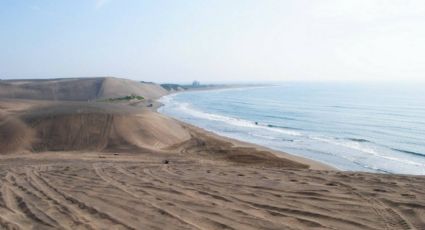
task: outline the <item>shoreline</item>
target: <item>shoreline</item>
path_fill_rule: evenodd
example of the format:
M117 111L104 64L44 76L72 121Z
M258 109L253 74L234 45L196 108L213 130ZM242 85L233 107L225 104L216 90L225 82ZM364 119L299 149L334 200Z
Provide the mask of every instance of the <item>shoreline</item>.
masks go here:
M308 165L310 170L324 170L341 171L341 170L321 162L306 158L298 156L285 152L268 148L268 147L252 143L231 138L219 135L211 131L206 130L202 128L176 119L167 115L158 112L157 113L167 117L175 120L180 123L184 126L188 127L206 135L213 138L218 139L224 142L230 143L234 146L232 147L252 148L259 151L265 151L270 153L279 158L290 160L301 164Z
M223 136L213 132L177 119L173 117L159 112L159 108L164 105L159 101L162 97L172 95L178 93L190 92L196 90L186 90L184 91L170 92L170 93L159 98L154 100L154 107L151 108L153 112L172 119L178 122L183 125L191 128L203 133L204 134L221 140L230 143L235 147L244 147L253 148L260 151L266 151L273 154L277 157L290 160L299 163L307 165L313 170L323 170L342 171L330 165L311 159L299 156L282 151L269 148L268 147L252 143L245 141ZM224 87L222 88L215 88L201 89L204 90L215 90L228 89L232 87Z

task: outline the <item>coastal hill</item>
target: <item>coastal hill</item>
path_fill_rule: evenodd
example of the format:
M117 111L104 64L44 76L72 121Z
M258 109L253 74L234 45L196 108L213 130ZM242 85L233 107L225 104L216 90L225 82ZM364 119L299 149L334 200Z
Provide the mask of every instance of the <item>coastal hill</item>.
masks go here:
M144 83L130 80L111 77L101 77L97 78L85 78L51 79L27 80L0 80L0 98L30 99L43 100L66 101L91 101L112 98L124 97L132 94L136 95L140 95L148 99L154 99L166 94L168 92L159 85L151 83Z

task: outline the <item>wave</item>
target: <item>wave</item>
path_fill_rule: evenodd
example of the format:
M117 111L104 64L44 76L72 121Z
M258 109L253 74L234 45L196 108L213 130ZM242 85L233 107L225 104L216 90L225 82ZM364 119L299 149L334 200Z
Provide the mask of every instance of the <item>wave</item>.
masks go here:
M409 154L423 157L425 156L425 154L420 153L411 151L405 150L394 148L391 149L399 152L400 152Z
M366 143L370 143L372 142L366 139L356 138L346 138L346 140L354 141L355 142Z
M292 136L297 136L301 138L305 138L328 143L329 144L343 147L347 148L375 156L375 157L382 158L393 161L401 162L407 164L413 165L422 166L423 164L408 160L382 154L373 148L361 145L364 143L373 143L370 141L365 139L357 138L351 138L341 139L329 137L321 137L310 135L304 135L299 132L278 126L260 124L253 121L246 120L222 115L204 112L200 110L195 109L188 103L182 103L173 101L174 105L181 111L191 116L212 121L217 121L226 123L230 125L235 126L246 128L257 129L261 129ZM268 136L268 137L261 135L262 138L275 139L273 136ZM294 139L279 139L282 141L292 140ZM260 137L258 134L254 136Z
M242 119L230 117L222 115L204 112L193 108L189 103L182 103L174 102L176 107L181 111L192 116L203 119L214 121L218 121L226 123L235 126L243 127L245 128L262 129L287 135L296 136L301 136L303 135L299 132L282 128L270 127L266 125L259 124L258 122Z
M258 137L262 139L277 141L290 142L296 142L297 140L295 139L281 138L270 135L265 135L259 134L255 132L248 132L249 135L254 137Z
M378 151L371 147L368 147L361 145L361 142L349 141L341 141L337 139L331 139L320 137L311 137L312 139L320 141L329 143L335 145L359 151L365 153L370 154L376 157L398 162L399 162L411 165L420 166L425 166L425 164L423 164L413 161L405 159L395 157L382 154L381 151Z
M172 102L175 96L179 94L177 93L172 94L163 96L162 97L158 99L158 103L159 102L163 104L166 105Z
M266 115L263 117L272 118L283 120L293 121L297 121L299 119L283 116L276 116L270 115Z
M297 130L301 131L304 129L291 127L286 126L282 126L276 125L267 124L266 126L268 127L275 128L280 128L292 130Z
M425 154L424 154L417 152L406 150L396 148L392 148L386 145L380 145L382 146L389 149L396 151L413 155L417 156L421 156L424 157L425 155ZM348 140L361 143L370 143L377 144L371 141L366 139L356 138L346 138L344 139Z

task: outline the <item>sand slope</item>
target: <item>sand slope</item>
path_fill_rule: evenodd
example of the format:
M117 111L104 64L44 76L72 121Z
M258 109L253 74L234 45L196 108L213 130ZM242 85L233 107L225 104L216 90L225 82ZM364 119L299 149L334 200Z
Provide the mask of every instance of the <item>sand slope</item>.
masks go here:
M4 100L0 101L0 203L0 229L363 229L425 229L425 177L342 172L310 169L309 161L280 158L268 150L226 139L160 115L145 108L107 103L53 102Z
M157 150L171 146L189 139L189 134L178 123L173 120L150 111L126 106L104 103L80 103L62 102L46 104L38 108L19 113L18 116L6 115L0 116L0 153L12 153L26 150L34 152L51 151L80 150L112 151L127 150L153 149Z
M98 98L113 98L125 96L130 94L134 94L142 96L148 99L155 99L167 94L167 91L159 85L152 83L144 83L136 82L131 80L114 78L105 78L102 83L101 87L98 94Z
M11 153L26 150L31 148L31 142L34 136L32 130L27 127L25 123L18 119L9 116L1 115L0 113L0 153Z
M13 98L26 99L49 100L85 101L92 100L121 97L133 94L139 95L149 99L154 99L166 94L166 90L160 86L155 84L138 82L130 80L108 77L102 78L81 78L59 79L35 80L6 80L0 81L0 98Z
M1 193L0 206L0 228L13 227L20 229L54 229L58 228L73 229L424 229L425 195L423 177L414 177L328 171L290 170L282 168L260 168L199 161L190 158L169 155L141 153L136 155L123 153L119 155L86 153L41 153L37 157L31 156L3 159L0 168ZM167 164L160 163L166 158L171 162Z

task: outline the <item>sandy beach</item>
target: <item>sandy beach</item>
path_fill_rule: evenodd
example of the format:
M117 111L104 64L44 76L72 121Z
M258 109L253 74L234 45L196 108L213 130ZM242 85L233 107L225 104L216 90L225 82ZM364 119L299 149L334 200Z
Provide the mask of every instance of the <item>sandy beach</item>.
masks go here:
M155 112L155 100L168 92L154 84L139 83L113 78L84 80L76 79L65 82L8 82L0 84L0 183L1 187L0 210L0 228L5 229L425 229L425 176L379 174L339 171L318 162L271 150L267 148L222 137ZM109 98L118 98L131 94L144 95L144 100L113 103L103 101Z

